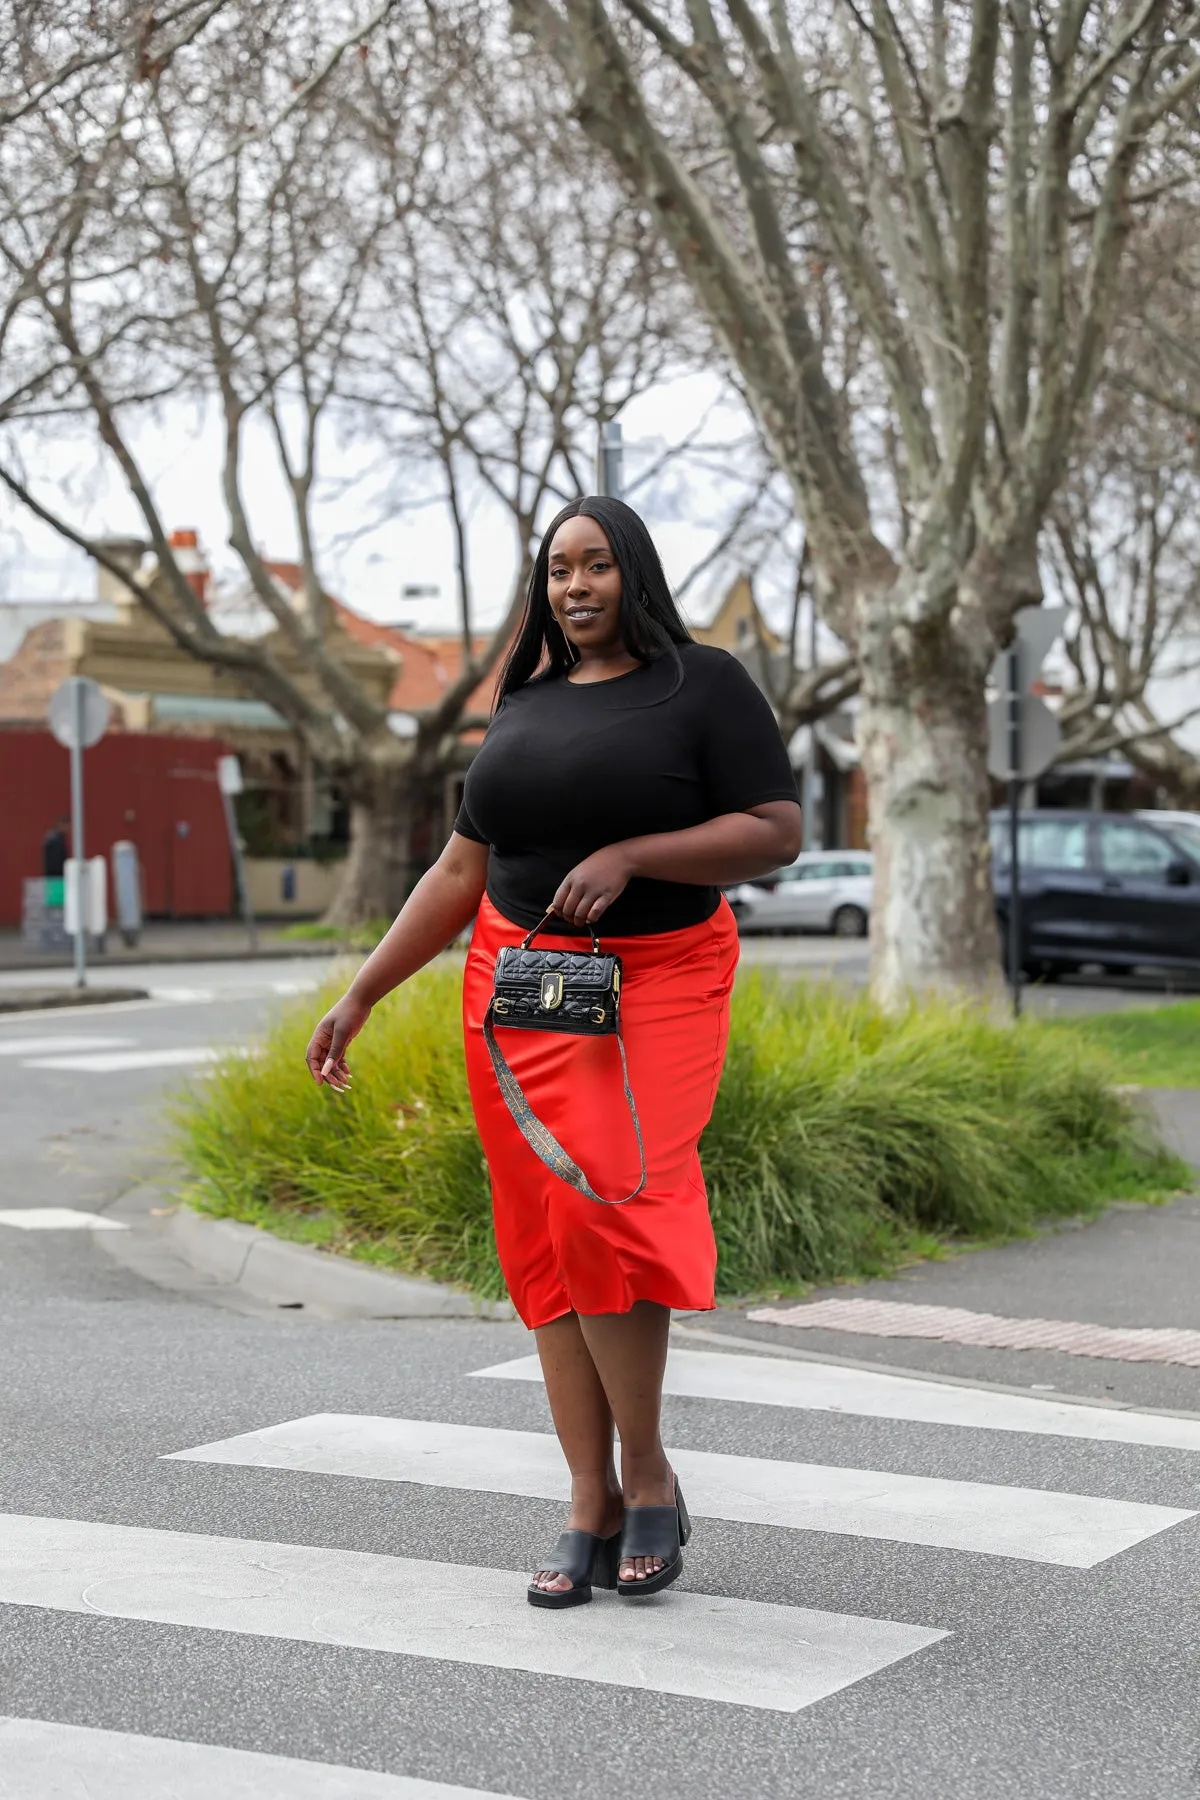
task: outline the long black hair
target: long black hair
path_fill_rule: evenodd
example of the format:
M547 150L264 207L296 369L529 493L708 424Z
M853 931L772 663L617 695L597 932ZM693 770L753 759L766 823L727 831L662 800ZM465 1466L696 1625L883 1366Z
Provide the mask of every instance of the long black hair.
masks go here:
M582 515L595 519L605 532L621 575L622 586L619 619L621 641L628 653L643 664L669 652L678 661L677 645L694 641L674 601L656 548L641 517L627 503L611 497L587 496L570 501L554 518L541 539L530 578L525 608L518 632L502 666L496 687L496 709L508 695L538 676L549 678L569 670L577 659L551 609L548 597L549 550L556 533L566 520Z

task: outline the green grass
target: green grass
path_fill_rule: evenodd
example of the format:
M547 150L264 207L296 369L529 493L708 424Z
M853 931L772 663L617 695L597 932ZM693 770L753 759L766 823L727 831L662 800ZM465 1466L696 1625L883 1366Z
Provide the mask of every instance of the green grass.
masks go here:
M1052 1217L1093 1215L1114 1198L1159 1199L1187 1184L1190 1172L1157 1145L1146 1116L1113 1089L1120 1066L1079 1031L1028 1020L1015 1030L965 1008L928 1006L893 1020L833 989L767 983L751 975L735 992L727 1070L701 1147L720 1252L720 1287L724 1296L798 1291L807 1284L881 1274L922 1256L1033 1231ZM487 1174L470 1107L460 1039L460 973L435 967L381 1004L351 1054L355 1087L342 1097L314 1087L303 1065L304 1045L325 1001L318 995L282 1014L256 1059L230 1058L180 1104L176 1122L192 1202L204 1209L494 1296L504 1292L492 1241Z
M1150 1087L1200 1087L1200 1001L1189 1001L1151 1008L1133 1008L1071 1020L1068 1028L1109 1055L1119 1081Z

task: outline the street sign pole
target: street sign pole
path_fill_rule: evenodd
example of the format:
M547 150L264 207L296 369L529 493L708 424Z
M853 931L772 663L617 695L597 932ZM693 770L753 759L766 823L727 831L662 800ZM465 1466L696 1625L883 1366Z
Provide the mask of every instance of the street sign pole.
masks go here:
M76 987L86 987L86 936L88 901L84 840L83 770L83 747L85 735L84 706L84 687L81 678L73 677L71 693L72 730L69 750L72 824L72 853L75 864L76 890L76 911L74 945Z
M1030 607L1016 613L1014 637L1010 647L997 655L988 679L1000 692L988 705L988 772L998 781L1006 782L1008 805L1009 865L1010 884L1007 919L1007 971L1012 990L1014 1018L1022 1012L1022 911L1020 880L1020 803L1022 784L1035 780L1054 761L1063 738L1058 718L1032 690L1040 666L1064 626L1065 608Z
M1008 653L1008 744L1010 776L1008 786L1010 856L1010 890L1008 920L1008 959L1014 1018L1020 1018L1022 1007L1021 924L1019 841L1020 836L1021 748L1020 712L1021 691L1020 648L1015 641Z
M69 676L61 682L51 699L48 711L49 728L57 741L68 749L70 758L72 853L67 872L74 903L76 986L86 987L86 935L92 912L90 887L85 860L84 799L82 753L102 739L109 719L109 705L98 685L87 677Z

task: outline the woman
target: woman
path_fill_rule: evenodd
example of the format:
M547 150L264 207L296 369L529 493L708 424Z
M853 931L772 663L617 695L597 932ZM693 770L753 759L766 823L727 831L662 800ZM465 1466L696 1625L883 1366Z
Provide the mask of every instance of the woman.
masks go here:
M349 1082L344 1052L379 998L415 973L475 920L463 991L468 1081L492 1180L497 1247L511 1298L536 1338L555 1428L573 1477L567 1528L528 1588L531 1604L560 1607L589 1601L594 1583L626 1595L654 1593L679 1577L689 1522L658 1431L670 1311L713 1308L716 1253L697 1148L721 1076L738 945L735 921L719 889L790 862L800 846L800 811L787 754L767 701L734 657L690 640L643 522L621 501L594 497L571 502L551 524L535 560L523 622L499 677L497 710L469 774L452 838L343 997L317 1027L306 1056L314 1079L341 1091ZM498 948L518 943L552 909L556 922L534 947L586 949L590 926L622 961L621 1025L649 1174L644 1189L626 1204L596 1204L543 1166L518 1130L498 1086L482 1033ZM503 1032L505 1055L530 1105L606 1200L620 1201L637 1186L640 1155L612 1039L527 1030ZM620 1480L614 1464L614 1423L621 1440Z

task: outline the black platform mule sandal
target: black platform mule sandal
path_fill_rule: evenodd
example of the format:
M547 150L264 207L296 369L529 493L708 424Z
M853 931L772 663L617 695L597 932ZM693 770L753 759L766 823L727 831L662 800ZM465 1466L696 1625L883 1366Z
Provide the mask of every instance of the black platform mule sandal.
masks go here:
M581 1530L570 1529L561 1534L553 1550L541 1566L567 1578L573 1585L565 1590L546 1590L531 1582L526 1592L530 1605L559 1609L591 1601L593 1586L609 1589L617 1587L617 1573L622 1535L619 1531L607 1539Z
M672 1584L684 1570L681 1550L691 1536L691 1523L677 1477L674 1482L674 1505L627 1509L620 1537L618 1565L636 1557L659 1557L664 1565L657 1573L629 1581L616 1580L618 1594L625 1597L642 1596L658 1592Z

